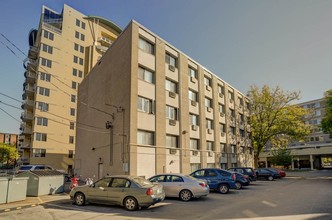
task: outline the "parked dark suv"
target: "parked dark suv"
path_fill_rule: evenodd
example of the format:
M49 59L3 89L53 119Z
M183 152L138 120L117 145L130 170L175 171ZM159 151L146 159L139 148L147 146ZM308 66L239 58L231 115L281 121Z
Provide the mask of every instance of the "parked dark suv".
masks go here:
M248 175L251 182L252 181L256 181L257 179L256 173L253 168L249 167L235 167L228 169L228 170L236 172L244 175Z
M210 188L210 189L219 191L222 194L226 194L228 193L230 188L232 189L236 189L236 187L235 183L236 177L235 173L232 173L228 171L217 168L206 168L204 169L200 169L190 174L190 176L192 176L199 179L205 179Z

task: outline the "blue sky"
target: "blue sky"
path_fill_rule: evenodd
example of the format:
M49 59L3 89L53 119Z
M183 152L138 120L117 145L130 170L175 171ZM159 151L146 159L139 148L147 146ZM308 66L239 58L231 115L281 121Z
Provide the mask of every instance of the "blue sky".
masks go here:
M0 25L2 33L26 54L28 50L28 34L31 28L38 28L41 9L43 4L59 12L65 3L86 15L96 15L109 19L123 28L133 19L137 21L149 29L242 92L246 93L250 85L254 84L260 86L267 84L273 87L279 85L282 89L290 91L301 91L301 102L323 97L324 91L332 88L332 1L322 0L281 0L277 1L267 0L173 0L163 1L153 0L41 0L2 0L1 5L2 11ZM5 47L11 45L0 35L0 92L20 100L23 92L24 70L21 61L26 57L17 50L13 50L19 59ZM3 104L9 104L20 108L20 103L0 94L0 133L19 133L21 110ZM16 120L4 113L1 109L13 116Z

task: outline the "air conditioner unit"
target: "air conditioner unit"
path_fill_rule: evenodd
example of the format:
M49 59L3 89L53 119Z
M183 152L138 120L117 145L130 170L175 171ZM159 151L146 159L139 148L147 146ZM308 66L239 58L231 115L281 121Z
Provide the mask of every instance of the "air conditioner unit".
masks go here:
M195 77L190 77L190 81L195 84L196 84L197 80Z
M219 93L219 97L222 98L224 97L223 93Z
M224 117L226 115L222 112L220 112L220 117Z
M170 154L176 154L177 152L177 150L175 149L170 149Z
M176 125L176 120L169 120L169 125L174 126Z
M225 136L225 132L221 132L221 136L224 137Z
M213 157L213 152L211 151L209 151L208 154L209 157Z
M231 103L233 103L233 100L231 99L228 101Z
M207 107L207 111L210 112L212 111L211 107Z
M195 131L197 130L197 125L192 125L192 130Z
M211 91L211 87L208 85L206 85L206 89L207 91Z
M207 129L207 133L210 134L212 134L212 129Z
M196 156L198 155L198 151L197 150L193 150L195 151L192 151L192 154Z
M232 115L230 118L231 121L234 121L234 117Z
M197 102L192 100L191 99L191 104L192 106L196 106L197 104Z
M171 65L169 65L169 70L173 72L175 71L175 67Z
M170 91L169 93L169 97L174 98L176 97L176 93Z

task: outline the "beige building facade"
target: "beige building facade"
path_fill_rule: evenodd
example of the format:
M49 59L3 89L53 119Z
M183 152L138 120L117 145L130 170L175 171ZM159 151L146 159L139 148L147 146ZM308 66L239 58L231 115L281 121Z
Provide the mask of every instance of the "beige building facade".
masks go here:
M253 150L250 138L250 128L248 124L248 101L243 94L192 59L135 21L132 21L121 34L90 73L82 82L79 88L79 96L77 121L81 124L90 125L91 129L76 129L77 135L75 163L75 172L79 175L98 178L110 174L128 174L148 177L158 173L168 172L179 173L188 173L202 167L219 167L226 168L234 166L253 166Z
M122 30L109 20L94 16L87 16L64 4L61 14L43 5L38 29L31 30L29 36L29 50L25 65L25 81L23 87L23 108L20 141L22 155L19 161L24 164L47 164L56 168L73 172L76 137L76 130L80 125L76 124L77 92L78 86L93 66L97 63L108 48L115 40Z
M4 133L0 133L0 143L2 143L15 146L16 148L18 144L18 136L19 136L18 134Z
M313 100L306 102L298 104L300 106L306 109L310 109L310 115L305 116L305 123L309 124L313 127L312 132L308 137L306 141L296 142L291 143L288 147L291 152L292 160L291 169L312 169L332 168L332 140L328 134L324 134L320 126L322 120L325 115L326 111L326 102L325 97L321 99ZM259 164L262 167L270 167L271 163L272 153L268 151L260 153Z

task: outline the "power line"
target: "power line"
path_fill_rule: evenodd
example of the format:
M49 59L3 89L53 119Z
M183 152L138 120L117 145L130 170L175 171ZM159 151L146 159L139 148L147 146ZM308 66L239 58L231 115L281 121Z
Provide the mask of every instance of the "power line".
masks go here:
M22 105L22 101L19 100L12 97L1 92L0 91L0 95L2 95L6 97L21 103Z
M9 40L4 34L0 33L0 35L4 38L13 46L25 56L27 56L23 51L19 49L16 45Z
M20 110L22 110L22 109L12 105L5 103L1 101L0 100L0 104L3 104L10 107Z
M1 108L0 109L1 110L6 114L8 115L15 120L20 123L22 122L18 120L13 116L8 113L8 112Z

